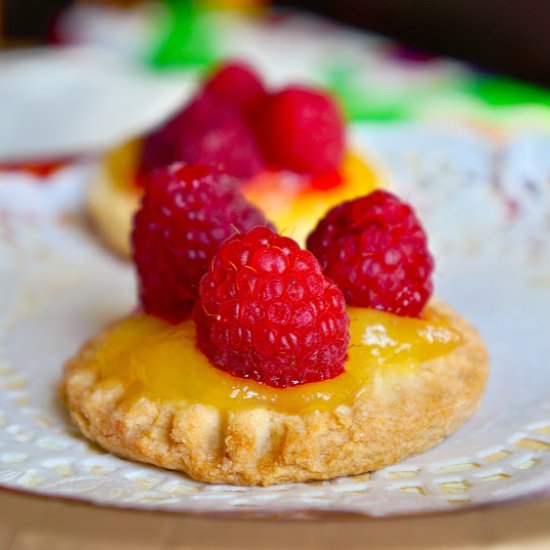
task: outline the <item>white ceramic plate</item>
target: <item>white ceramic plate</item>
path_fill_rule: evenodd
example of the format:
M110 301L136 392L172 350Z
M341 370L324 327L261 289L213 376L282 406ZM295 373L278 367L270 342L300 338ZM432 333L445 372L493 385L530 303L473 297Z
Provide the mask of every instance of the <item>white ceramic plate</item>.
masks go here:
M0 52L0 162L27 161L36 159L65 157L99 151L150 129L169 116L189 97L196 84L189 73L152 73L145 68L99 48L76 47L72 48L37 48Z
M382 516L439 511L474 505L498 503L550 492L550 341L547 321L550 302L550 265L547 247L550 212L550 137L524 136L498 147L478 135L456 134L412 126L387 128L363 127L356 132L355 140L418 209L428 228L437 261L437 292L478 326L491 352L491 372L485 397L478 413L459 431L435 449L379 472L325 482L256 488L205 485L191 480L184 475L115 458L83 439L70 424L57 393L63 363L88 338L114 318L131 310L135 303L135 287L132 268L106 252L83 223L80 208L87 172L79 166L67 169L42 184L24 176L3 176L0 182L0 485L44 495L86 500L105 505L190 512L304 515L319 512L346 512Z

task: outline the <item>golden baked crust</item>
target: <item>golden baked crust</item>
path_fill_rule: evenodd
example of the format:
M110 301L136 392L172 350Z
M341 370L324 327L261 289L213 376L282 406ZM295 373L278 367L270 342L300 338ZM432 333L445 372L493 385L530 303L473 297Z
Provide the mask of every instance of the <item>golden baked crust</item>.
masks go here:
M87 212L101 237L110 248L118 254L127 258L131 257L130 237L131 233L133 216L139 207L140 197L139 193L116 188L111 181L103 166L102 166L94 180L91 182L86 201Z
M393 374L375 377L351 406L341 406L330 412L315 411L300 415L284 413L265 408L257 408L233 412L221 411L209 406L179 402L159 402L143 396L132 403L124 398L126 389L121 383L100 384L96 372L82 367L82 358L95 343L92 339L65 368L62 390L72 418L86 436L117 455L184 472L199 481L245 485L262 485L324 479L362 473L384 467L434 446L459 427L477 408L487 377L488 357L481 338L472 326L446 306L438 303L434 307L449 319L451 326L461 334L462 342L449 354L424 362L410 372L397 371Z

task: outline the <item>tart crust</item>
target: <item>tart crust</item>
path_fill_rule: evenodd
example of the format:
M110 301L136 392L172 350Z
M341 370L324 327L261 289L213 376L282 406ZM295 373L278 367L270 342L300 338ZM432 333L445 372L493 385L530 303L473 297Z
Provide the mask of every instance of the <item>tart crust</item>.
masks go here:
M139 193L115 188L102 166L97 175L91 182L86 199L86 206L89 217L100 236L111 250L126 258L131 258L131 251L130 238L134 213L138 210L141 198Z
M302 414L290 414L267 408L255 408L231 412L200 404L178 401L165 402L146 397L133 401L125 399L128 390L121 382L101 383L95 371L84 367L81 359L94 345L95 339L90 340L65 367L62 392L73 420L87 437L111 452L120 456L184 472L198 481L244 485L266 485L324 479L363 473L381 468L433 447L458 428L478 407L488 373L488 356L480 336L472 326L447 306L437 302L434 307L449 319L450 325L462 335L461 343L448 354L423 362L406 373L399 369L374 377L350 406L339 405L332 411L315 411Z

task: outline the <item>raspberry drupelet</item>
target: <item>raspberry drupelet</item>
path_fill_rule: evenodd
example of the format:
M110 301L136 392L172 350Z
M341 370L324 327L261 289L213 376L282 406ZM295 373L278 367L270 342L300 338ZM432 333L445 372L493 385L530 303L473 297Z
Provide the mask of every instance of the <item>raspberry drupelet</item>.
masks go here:
M262 111L257 124L258 137L262 154L267 161L273 165L300 173L317 174L337 170L340 166L345 152L345 129L343 119L335 102L329 95L306 87L292 86L270 95L262 102Z
M270 386L281 388L333 378L343 372L349 340L349 320L345 307L344 296L334 283L324 276L316 258L291 239L276 234L266 227L257 227L245 234L232 236L220 248L207 273L201 281L199 295L193 314L196 323L198 346L215 366L235 376L252 379Z
M260 172L264 166L256 141L254 133L242 114L239 107L215 93L203 92L196 97L178 114L152 133L144 140L139 171L146 174L153 169L178 161L209 165L238 178L247 179Z
M132 237L133 255L138 274L141 303L145 312L172 322L178 322L188 317L198 294L198 285L221 242L236 232L246 231L256 226L268 223L260 210L246 201L239 191L238 183L232 178L205 166L178 163L153 171L147 183L141 207L135 216Z
M221 66L203 85L194 98L175 115L146 137L143 143L139 173L146 174L152 169L177 161L206 164L246 181L268 170L282 170L322 177L319 181L326 182L326 174L331 179L340 168L344 157L346 137L344 121L336 102L326 93L303 86L289 86L273 93L267 91L258 74L246 64L239 62L230 62Z
M432 293L433 287L431 276L434 268L434 262L427 245L427 237L422 226L411 207L389 192L378 190L366 196L337 205L327 213L307 239L307 247L319 260L325 273L342 289L348 304L353 306L368 307L410 317L419 316Z
M256 111L266 94L260 78L250 66L240 62L230 62L221 66L210 78L194 98L183 109L146 138L143 145L140 172L145 174L152 169L177 161L210 165L233 176L246 180L264 170L264 162L261 156L250 118L255 116Z
M265 89L260 77L249 64L240 61L229 61L221 66L204 84L204 91L214 94L224 99L229 103L239 108L243 115L248 116L253 115L258 104L266 95Z

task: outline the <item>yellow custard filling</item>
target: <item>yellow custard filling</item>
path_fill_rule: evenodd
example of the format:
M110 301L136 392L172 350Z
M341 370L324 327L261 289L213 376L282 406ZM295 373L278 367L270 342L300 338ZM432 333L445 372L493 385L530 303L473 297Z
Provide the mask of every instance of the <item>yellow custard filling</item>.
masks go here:
M351 339L348 359L345 372L334 379L281 389L272 388L253 381L234 377L214 367L195 345L195 327L191 319L175 326L150 316L138 315L123 320L96 342L83 357L84 368L95 369L103 383L121 382L125 386L127 399L133 400L143 396L157 400L179 400L213 406L219 409L233 411L247 408L264 407L287 413L334 410L338 405L352 405L357 396L378 376L396 374L403 376L412 371L422 362L451 352L461 340L459 333L451 327L447 319L428 307L422 319L405 318L367 308L349 308Z
M342 202L368 194L382 185L372 169L363 159L353 152L347 151L340 168L341 183L327 189L315 189L303 181L309 177L287 172L265 172L253 178L243 186L243 192L248 200L262 209L269 220L273 222L281 233L291 237L301 244L305 243L307 236L329 209Z
M112 149L103 157L102 166L105 175L116 189L123 192L139 193L140 189L137 184L136 175L140 159L142 146L142 140L138 139L134 139L123 143L119 146Z

